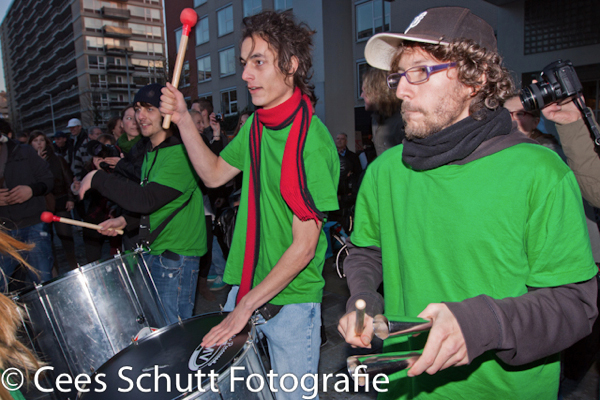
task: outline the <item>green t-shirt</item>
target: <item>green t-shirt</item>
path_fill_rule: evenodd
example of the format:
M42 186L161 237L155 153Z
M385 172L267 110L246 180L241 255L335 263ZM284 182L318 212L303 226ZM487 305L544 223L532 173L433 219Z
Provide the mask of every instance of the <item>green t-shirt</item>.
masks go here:
M168 250L180 255L191 256L202 256L207 252L206 231L202 194L198 184L199 179L182 144L159 148L147 153L143 161L141 176L143 182L146 177L148 182L155 182L175 189L183 193L179 197L154 212L150 216L150 231L156 229L162 222L191 197L189 202L168 224L151 246L151 254L158 255Z
M291 126L279 131L262 128L260 180L261 184L260 203L260 239L259 256L254 279L254 285L260 283L272 269L292 243L292 222L293 214L281 195L280 188L281 166L285 145ZM313 116L307 137L303 154L308 188L318 210L324 212L338 209L337 190L339 175L339 158L332 138L327 129L317 116ZM278 305L313 302L321 302L324 283L322 273L327 245L326 236L321 231L314 259L285 289L269 302ZM224 276L224 281L230 284L239 284L241 280L246 240L246 230L248 214L248 199L249 173L243 173L242 200L239 209L231 249L228 259ZM250 120L244 126L237 136L220 154L227 163L243 171L250 171L249 130L252 124Z
M591 253L579 188L572 172L555 153L539 145L520 144L463 165L448 165L427 171L414 171L402 162L402 145L388 150L370 166L362 183L357 200L355 224L352 241L357 246L376 246L381 247L386 316L391 320L403 316L417 316L429 303L454 302L484 294L498 299L523 295L528 287L551 287L588 280L597 272ZM495 357L495 352L488 351L467 366L452 367L430 376L426 374L413 378L402 377L402 372L391 375L390 391L379 398L476 399L556 399L559 380L559 363L556 355L525 366L508 366ZM385 352L423 348L426 334L405 342L401 339L385 340Z

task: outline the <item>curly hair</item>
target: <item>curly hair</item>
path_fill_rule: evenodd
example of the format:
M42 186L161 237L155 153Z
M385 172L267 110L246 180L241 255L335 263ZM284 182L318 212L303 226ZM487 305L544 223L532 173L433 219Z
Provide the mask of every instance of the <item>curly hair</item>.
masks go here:
M402 102L396 95L394 91L389 90L386 80L388 73L389 72L375 68L371 68L364 74L362 88L365 95L369 100L369 102L373 103L379 115L383 118L388 118L400 110Z
M279 13L272 11L265 11L243 19L243 29L240 44L247 38L254 40L255 36L265 40L273 51L277 54L278 60L277 66L285 77L293 76L294 86L298 88L312 100L314 99L314 85L309 83L312 76L312 36L315 32L304 23L296 24L288 13ZM298 61L298 68L294 73L290 73L292 66L292 57L296 57Z
M509 70L502 65L502 58L497 52L485 49L472 39L455 39L447 45L439 44L429 44L406 41L402 42L391 64L391 71L397 71L401 56L406 49L413 48L420 48L436 59L443 62L457 62L456 68L458 72L458 80L463 84L476 89L476 93L471 102L469 109L470 116L478 121L485 118L485 109L495 110L503 105L505 101L514 94L514 83Z

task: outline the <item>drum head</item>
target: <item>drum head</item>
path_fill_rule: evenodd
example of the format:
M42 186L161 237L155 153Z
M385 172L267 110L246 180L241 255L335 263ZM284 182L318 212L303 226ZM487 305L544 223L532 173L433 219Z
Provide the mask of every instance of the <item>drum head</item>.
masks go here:
M80 393L79 398L84 400L107 399L137 399L154 400L175 399L189 395L189 391L181 392L177 390L176 381L180 388L188 388L188 381L193 387L192 393L198 389L198 369L204 374L200 382L202 387L211 382L207 375L212 371L218 374L226 370L238 354L242 353L251 329L250 323L237 335L222 346L205 349L200 346L203 337L224 319L227 313L213 313L191 318L179 324L173 324L157 331L124 349L100 367L92 376L92 384L87 386L88 391ZM141 377L142 373L148 375Z

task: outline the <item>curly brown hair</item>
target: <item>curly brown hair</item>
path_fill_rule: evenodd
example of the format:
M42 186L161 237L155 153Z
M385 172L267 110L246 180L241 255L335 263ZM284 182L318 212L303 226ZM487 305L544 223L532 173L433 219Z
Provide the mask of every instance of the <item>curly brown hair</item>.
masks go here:
M375 68L371 68L364 74L362 88L365 95L369 100L369 102L374 104L378 114L383 118L388 118L400 110L402 102L395 94L395 92L390 90L387 85L386 78L389 72Z
M457 62L456 68L458 72L458 80L464 85L475 88L476 94L471 101L469 113L472 118L479 120L485 118L485 109L495 110L503 105L505 101L514 94L514 83L509 70L502 65L502 58L497 52L484 48L472 39L455 39L447 45L422 43L407 41L402 42L391 64L391 71L397 71L401 56L406 49L419 47L440 62Z
M247 38L259 37L267 42L272 50L278 55L278 67L285 77L293 76L294 86L299 88L305 94L314 100L314 85L309 83L312 76L312 36L315 32L304 23L296 24L289 13L279 13L272 11L266 11L243 19L243 29L240 44ZM295 55L298 60L298 68L293 74L289 72L292 67L292 59Z

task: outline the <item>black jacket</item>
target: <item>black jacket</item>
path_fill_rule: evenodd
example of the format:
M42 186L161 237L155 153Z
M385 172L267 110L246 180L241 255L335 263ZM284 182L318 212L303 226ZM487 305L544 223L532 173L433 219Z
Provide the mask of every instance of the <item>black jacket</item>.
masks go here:
M2 225L9 229L22 228L40 223L40 214L46 210L45 195L53 190L54 177L47 162L39 156L31 146L21 144L10 139L6 144L8 151L8 159L5 167L3 188L11 189L20 185L26 185L32 188L33 197L24 203L4 206L0 206L0 218Z

